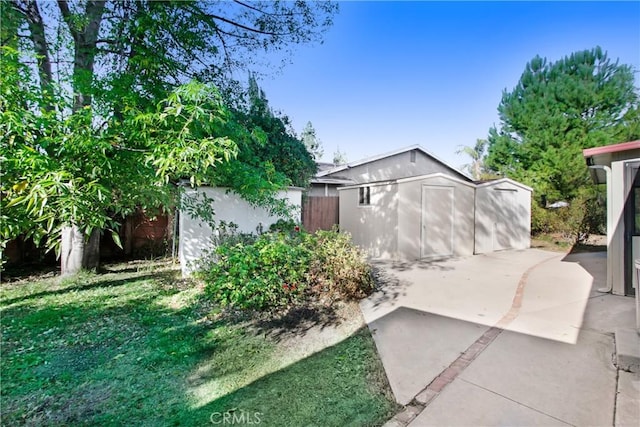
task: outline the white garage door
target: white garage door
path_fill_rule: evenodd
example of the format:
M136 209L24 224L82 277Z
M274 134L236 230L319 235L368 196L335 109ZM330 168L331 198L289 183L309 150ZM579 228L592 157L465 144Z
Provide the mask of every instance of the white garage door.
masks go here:
M421 253L422 257L444 256L453 255L454 208L454 187L436 186L422 186L422 218Z

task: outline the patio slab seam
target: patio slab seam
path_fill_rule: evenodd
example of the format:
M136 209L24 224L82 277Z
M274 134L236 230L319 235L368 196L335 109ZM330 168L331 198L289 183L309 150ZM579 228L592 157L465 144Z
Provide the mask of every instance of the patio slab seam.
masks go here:
M460 380L468 384L479 388L499 397L512 402L518 405L545 416L551 418L568 425L574 425L569 422L547 413L529 405L523 403L507 396L468 380L460 377Z

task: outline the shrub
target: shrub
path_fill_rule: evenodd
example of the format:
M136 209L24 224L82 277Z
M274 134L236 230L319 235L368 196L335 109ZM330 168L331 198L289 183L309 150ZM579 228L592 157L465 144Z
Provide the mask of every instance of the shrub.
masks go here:
M270 226L269 229L270 232L275 232L292 233L300 230L300 226L294 221L289 219L287 220L283 219L279 219L279 220Z
M220 244L200 265L198 276L206 282L206 294L221 305L247 309L265 310L282 308L312 300L363 298L373 290L373 281L370 269L359 249L351 244L349 235L325 231L320 231L313 235L302 232L265 233L257 237L254 243L242 242Z
M309 279L312 290L330 297L347 299L362 298L371 293L374 286L370 267L366 262L361 250L351 243L350 235L333 231L323 231L319 230L314 235L312 252L309 273Z
M539 206L534 202L532 205L532 234L558 234L574 243L586 240L590 234L601 234L606 233L604 226L606 219L606 214L604 204L599 198L597 194L594 194L585 192L580 194L569 202L569 206L555 209L546 209Z
M261 310L289 306L302 296L306 283L305 275L310 253L305 245L293 241L291 237L282 233L268 233L259 236L253 244L238 243L234 245L221 245L214 252L216 257L198 274L206 283L206 293L215 301L225 306L230 305L240 308Z

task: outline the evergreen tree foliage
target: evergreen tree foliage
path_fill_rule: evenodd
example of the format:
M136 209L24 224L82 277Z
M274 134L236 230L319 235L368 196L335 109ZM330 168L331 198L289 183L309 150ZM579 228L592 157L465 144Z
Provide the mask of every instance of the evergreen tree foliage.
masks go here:
M640 138L639 95L634 83L634 70L629 66L610 59L600 47L573 53L555 62L537 56L528 63L516 87L509 91L504 90L499 107L500 126L490 128L488 152L485 164L490 169L534 187L536 200L571 200L591 186L582 154L582 149L632 140Z
M332 161L334 165L339 165L346 164L348 161L345 152L341 151L339 147L338 147L336 151L334 152Z
M322 157L324 153L321 140L317 136L316 131L311 122L309 120L301 133L301 139L304 144L306 148L316 161L319 161Z

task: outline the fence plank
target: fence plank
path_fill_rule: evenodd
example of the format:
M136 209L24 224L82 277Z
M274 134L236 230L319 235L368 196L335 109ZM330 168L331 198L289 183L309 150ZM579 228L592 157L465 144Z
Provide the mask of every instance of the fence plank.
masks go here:
M302 213L303 227L310 232L314 232L319 229L324 230L330 230L334 225L339 224L339 197L307 197L303 204Z

